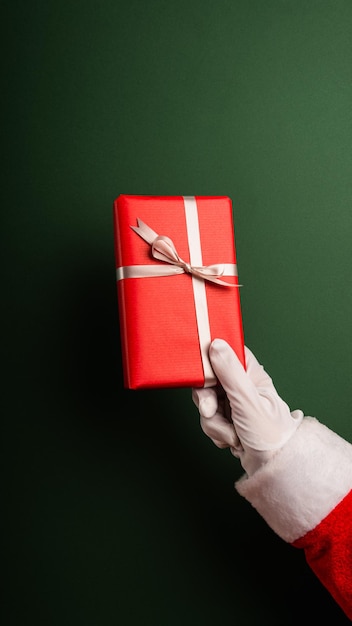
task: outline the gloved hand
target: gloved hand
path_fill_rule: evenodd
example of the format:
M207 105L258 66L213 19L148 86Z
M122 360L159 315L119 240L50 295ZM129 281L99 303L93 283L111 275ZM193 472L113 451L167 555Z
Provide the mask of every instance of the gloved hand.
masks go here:
M303 411L297 410L292 412L278 394L271 379L249 349L245 346L246 371L237 356L229 345L223 339L215 339L210 346L209 355L212 367L219 382L219 386L207 388L194 388L191 396L199 411L201 427L206 435L220 448L230 448L233 455L239 459L244 470L250 476L273 456L291 437L303 419Z

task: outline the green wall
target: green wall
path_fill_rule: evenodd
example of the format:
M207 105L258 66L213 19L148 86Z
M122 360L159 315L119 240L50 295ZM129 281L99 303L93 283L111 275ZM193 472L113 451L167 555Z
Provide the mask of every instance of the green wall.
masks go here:
M3 378L3 502L4 626L100 626L150 624L154 626L219 626L286 626L323 617L336 625L347 623L341 612L307 569L302 553L284 544L234 491L233 484L242 471L228 451L219 451L201 432L189 390L134 392L123 390L118 325L111 206L117 194L196 195L230 195L233 204L246 343L271 374L278 390L292 408L301 408L352 441L351 405L352 341L351 307L352 165L352 3L348 0L165 0L39 1L9 0L2 3L4 77L2 87L5 160L3 164L2 249L5 374Z

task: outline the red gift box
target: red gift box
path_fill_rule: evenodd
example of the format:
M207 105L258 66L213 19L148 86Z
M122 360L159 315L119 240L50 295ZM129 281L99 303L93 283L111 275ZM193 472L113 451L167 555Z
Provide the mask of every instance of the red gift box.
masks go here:
M209 344L215 338L225 339L233 348L245 367L244 342L236 259L232 203L227 196L161 196L119 195L114 202L114 231L118 300L124 380L125 387L129 389L179 387L202 387L217 384L208 356Z

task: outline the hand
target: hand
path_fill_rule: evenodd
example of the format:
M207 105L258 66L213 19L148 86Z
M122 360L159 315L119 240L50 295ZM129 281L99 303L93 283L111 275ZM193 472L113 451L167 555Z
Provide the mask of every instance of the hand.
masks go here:
M220 384L216 387L206 388L193 388L192 398L200 413L200 424L205 434L220 448L230 448L233 455L239 459L244 470L250 476L273 456L291 437L303 419L303 413L299 410L291 412L288 406L278 395L271 379L249 349L245 347L246 371L233 350L224 340L215 339L210 346L209 357L214 371Z

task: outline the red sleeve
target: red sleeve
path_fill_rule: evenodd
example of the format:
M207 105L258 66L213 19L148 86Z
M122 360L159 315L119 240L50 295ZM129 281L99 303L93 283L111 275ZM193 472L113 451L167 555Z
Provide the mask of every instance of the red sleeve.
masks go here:
M257 510L275 532L287 542L304 550L308 564L317 577L326 588L352 622L352 445L312 417L306 417L290 440L261 468L250 477L244 476L236 483L236 488Z
M291 544L304 550L308 564L349 618L352 620L352 490L315 528Z

